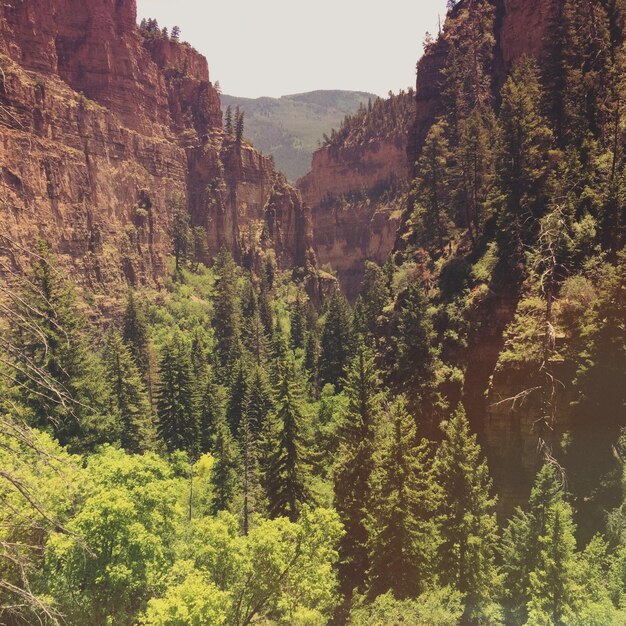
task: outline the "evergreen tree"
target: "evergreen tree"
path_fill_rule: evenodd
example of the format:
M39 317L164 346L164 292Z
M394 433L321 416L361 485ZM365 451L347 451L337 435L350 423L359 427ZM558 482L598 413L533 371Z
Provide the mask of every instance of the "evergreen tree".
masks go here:
M513 624L525 624L527 619L527 605L530 600L530 575L538 566L541 547L540 539L546 532L546 525L549 512L554 506L562 501L562 489L556 478L555 472L551 465L544 465L537 475L530 497L527 511L518 508L509 521L503 535L501 551L502 557L505 593L504 603L508 621Z
M348 406L339 427L338 434L339 448L334 473L335 506L346 531L340 546L339 573L341 590L348 601L354 589L363 591L369 566L368 549L369 538L367 516L372 507L371 483L374 464L375 439L380 420L381 402L380 380L371 351L360 343L356 354L349 366L344 391L348 399Z
M120 334L116 331L112 331L108 337L104 352L104 361L108 384L111 390L111 404L112 414L117 416L120 426L120 443L127 451L135 453L150 449L154 444L154 431L149 400L140 373L129 348L123 341Z
M213 496L211 507L211 512L214 516L221 511L229 510L232 506L237 492L237 487L239 480L238 473L240 465L238 449L229 427L223 415L219 415L215 428L215 438L212 452L215 460L212 470L211 481Z
M355 324L356 328L362 335L375 339L378 334L380 319L389 300L389 291L387 285L386 278L383 269L374 263L366 260L360 295L355 308L355 319L357 309L361 311L361 324Z
M319 372L321 384L329 383L339 387L346 370L347 365L352 352L354 342L350 307L344 295L337 290L330 298L322 331L320 345Z
M250 422L250 426L254 436L258 440L265 428L265 423L269 415L273 408L273 397L272 390L264 370L257 366L252 372L248 380L244 404L245 408L244 412Z
M225 114L224 131L229 135L233 135L233 118L232 107L229 105L226 110Z
M204 379L204 388L200 397L199 420L199 449L202 454L212 451L218 421L225 419L225 415L223 391L215 382L212 370L210 368L205 372Z
M439 527L442 541L439 548L439 570L441 583L456 588L463 594L465 601L465 618L469 620L479 619L482 614L489 612L498 586L499 577L494 562L494 555L497 536L497 524L494 511L495 499L490 496L491 486L487 464L482 458L476 435L471 434L464 409L461 405L450 420L442 425L444 438L437 452L435 463L435 478L442 492Z
M246 411L241 418L237 435L240 451L240 468L241 474L240 481L242 500L243 531L246 536L250 529L250 519L252 514L260 509L260 480L258 458L258 439L254 417Z
M216 288L213 317L212 323L215 335L216 349L219 364L224 367L229 363L233 363L240 357L240 329L239 302L237 284L237 268L231 255L226 249L222 248L215 260L214 269L216 276Z
M290 313L291 330L290 335L290 345L293 350L304 347L305 343L306 323L306 302L300 289L298 289L295 303L292 305Z
M500 140L498 149L496 173L496 197L494 202L499 212L500 242L501 249L510 259L523 259L524 242L528 242L535 229L535 220L541 217L547 205L548 195L549 164L548 153L552 145L552 133L541 112L542 92L535 63L527 57L516 63L501 92L502 102L499 119L500 129Z
M277 393L275 414L277 419L274 425L275 447L271 455L270 474L266 479L269 513L271 517L287 517L292 521L297 520L304 504L311 501L308 454L305 439L305 419L302 395L293 360L289 360L283 365L280 384Z
M235 138L237 145L241 144L243 138L244 128L244 118L245 114L242 110L241 112L238 106L235 113Z
M304 358L304 367L309 374L309 379L315 389L317 387L318 375L319 343L317 335L313 329L307 335Z
M419 282L415 281L408 288L403 298L400 309L395 342L396 348L396 374L398 379L399 387L405 391L409 400L414 402L419 398L425 408L428 404L434 391L436 362L435 337L433 326L428 310L428 301L423 289Z
M450 184L448 170L451 156L449 142L447 138L448 127L443 119L432 126L426 138L420 159L418 163L418 175L414 183L412 195L415 203L412 220L415 224L417 243L426 249L441 252L449 240L451 225L451 211Z
M89 345L84 329L84 320L79 312L79 305L73 286L64 279L47 244L41 240L32 259L30 270L23 279L17 294L9 294L12 301L8 311L11 327L5 347L9 357L9 366L16 390L20 391L18 400L27 407L34 425L41 428L51 428L62 445L70 444L83 448L92 444L94 439L105 440L114 433L114 427L104 416L109 405L109 395L102 365Z
M173 211L172 232L172 238L176 272L179 273L183 265L187 263L193 256L193 247L194 243L193 232L190 223L190 216L184 203L184 199L179 196L175 196L170 202Z
M226 418L233 435L238 433L240 421L244 412L247 389L247 366L243 359L239 359L235 364L231 375L231 379L228 391L226 409Z
M122 336L124 341L129 347L136 364L140 371L146 386L151 402L153 393L153 358L150 343L148 326L144 310L137 302L133 291L129 290L122 326Z
M189 349L182 336L177 332L164 346L160 361L159 374L160 379L157 394L158 434L165 443L168 451L172 452L182 450L188 453L192 458L196 457L198 446L198 408L197 387L193 371Z
M369 594L373 597L392 591L397 599L416 597L430 587L435 578L435 565L439 539L435 518L439 494L432 475L432 464L429 458L429 446L425 440L419 441L414 419L407 410L405 398L399 397L391 407L389 431L379 446L379 451L375 458L376 466L372 476L372 505L368 544L371 565L369 572Z
M532 625L568 623L577 613L577 595L580 591L576 584L576 568L574 528L571 509L567 503L560 501L555 503L548 509L545 524L545 533L539 538L540 548L537 567L530 574L530 600L528 606L529 618L527 624Z

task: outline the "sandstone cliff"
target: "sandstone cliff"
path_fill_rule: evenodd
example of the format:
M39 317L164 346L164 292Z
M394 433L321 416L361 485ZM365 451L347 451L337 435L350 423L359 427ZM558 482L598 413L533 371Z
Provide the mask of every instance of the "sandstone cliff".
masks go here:
M210 82L207 61L188 45L165 39L144 39L136 28L136 0L9 0L0 7L0 219L3 252L15 270L21 267L25 250L38 236L48 240L64 265L89 287L158 280L164 270L164 259L170 249L171 200L178 195L186 199L194 224L206 226L211 254L226 244L238 259L251 244L275 248L279 262L285 267L313 263L310 218L299 196L274 169L270 161L246 144L239 146L222 131L219 95Z

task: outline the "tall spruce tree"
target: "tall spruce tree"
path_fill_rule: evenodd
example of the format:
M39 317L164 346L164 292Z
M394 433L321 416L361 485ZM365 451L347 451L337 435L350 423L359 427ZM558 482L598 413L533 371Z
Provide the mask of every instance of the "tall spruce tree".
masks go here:
M194 375L189 348L181 334L176 332L164 347L160 361L159 374L160 379L157 394L158 434L170 452L181 450L187 452L193 459L197 455L199 439L198 406L197 384Z
M239 357L241 352L240 343L241 332L240 327L239 302L237 280L237 269L231 254L223 247L215 259L214 270L216 274L216 289L214 301L214 309L212 323L215 335L216 349L219 364L223 367L230 363L234 363Z
M227 394L226 413L226 418L233 435L237 435L244 410L248 383L248 366L242 357L234 365L231 374L231 379Z
M442 425L444 438L438 449L434 467L436 480L442 491L439 526L441 541L439 548L439 571L441 583L457 589L463 594L465 605L465 620L478 620L486 613L490 612L498 585L499 577L495 564L495 554L497 535L497 523L494 511L495 499L490 494L492 485L486 462L483 458L475 435L471 433L462 404L450 419Z
M109 393L102 365L89 345L74 287L63 276L47 244L41 240L32 256L31 266L16 293L9 292L11 302L8 312L12 327L4 344L9 357L9 366L15 389L19 391L19 402L26 405L33 424L38 427L51 429L61 444L82 448L89 447L95 440L106 441L115 431L115 426L105 418L109 404Z
M345 374L348 363L353 351L354 343L350 306L346 298L340 291L336 291L329 300L320 340L319 374L322 385L328 383L341 387L341 381Z
M221 511L230 510L234 502L239 482L239 473L240 465L239 450L224 416L220 413L215 426L215 435L212 453L215 460L212 470L211 479L211 484L213 495L211 506L211 512L214 516Z
M199 449L202 454L212 451L212 449L218 423L221 419L225 419L225 402L223 389L216 384L212 369L208 367L204 377L204 389L201 388L200 404L199 409Z
M309 462L305 434L305 419L302 393L293 359L289 359L283 364L280 383L276 395L275 422L268 431L275 437L274 448L269 465L269 475L265 480L267 486L268 510L271 517L288 517L292 522L297 520L304 504L311 502L312 496L310 490Z
M112 414L116 416L119 424L121 446L130 452L137 453L153 448L155 441L155 435L149 399L139 369L134 360L129 347L124 343L119 332L114 330L109 333L104 351L104 359L107 381L111 391L111 404Z
M405 399L400 396L393 404L390 410L388 431L378 446L379 450L375 457L376 467L371 478L372 500L368 544L370 562L368 592L373 598L391 590L396 598L403 599L414 597L428 589L434 583L436 572L436 560L439 538L435 515L440 497L438 487L434 481L428 442L418 439L414 417L408 412Z
M509 521L503 534L501 551L505 593L503 604L507 613L507 623L524 625L528 619L527 606L530 600L530 575L539 565L539 558L542 547L540 540L545 534L547 530L546 526L550 510L557 504L563 501L561 484L557 481L554 468L546 463L538 473L530 496L527 510L517 509Z
M122 324L122 336L124 341L129 347L132 355L144 379L149 394L152 395L153 368L148 326L144 309L138 304L133 291L129 290L127 298L127 302Z
M372 353L362 342L348 368L344 391L348 399L348 407L338 429L339 448L333 477L335 498L335 506L346 531L339 548L340 558L339 567L340 589L348 602L354 590L364 591L369 564L368 543L368 513L372 507L371 481L375 465L376 434L381 418L381 407L382 399L380 377L375 365Z

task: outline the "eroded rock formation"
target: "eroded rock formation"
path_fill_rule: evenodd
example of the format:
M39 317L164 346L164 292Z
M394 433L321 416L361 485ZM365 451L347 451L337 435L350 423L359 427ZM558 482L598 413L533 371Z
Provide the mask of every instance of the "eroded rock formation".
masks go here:
M189 46L166 38L143 39L136 26L136 0L9 0L0 7L0 225L3 251L15 269L21 268L25 250L39 237L46 239L78 281L95 288L115 284L149 282L160 278L170 246L171 199L179 196L186 200L194 224L206 226L211 254L226 244L239 259L251 243L274 248L283 267L313 263L310 217L299 196L274 169L270 161L246 144L239 145L223 132L219 96L210 81L207 60Z

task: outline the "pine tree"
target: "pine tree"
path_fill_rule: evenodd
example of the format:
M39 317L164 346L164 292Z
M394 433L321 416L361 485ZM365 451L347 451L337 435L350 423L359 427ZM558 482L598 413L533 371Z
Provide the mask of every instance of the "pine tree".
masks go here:
M224 367L229 363L235 362L240 357L240 329L239 302L237 284L237 268L231 255L226 249L222 248L215 260L214 269L216 276L216 290L214 302L214 310L212 323L215 335L216 350L220 365Z
M160 381L157 392L158 433L166 445L168 451L173 452L179 450L186 451L192 458L196 457L198 446L198 408L197 387L193 371L189 349L181 335L177 332L164 347L160 361L159 374Z
M372 598L392 590L397 599L416 597L434 582L436 557L439 540L435 517L440 495L434 482L428 444L425 440L419 441L414 419L407 410L405 398L399 397L391 407L389 431L379 446L375 469L372 476L372 503L368 543L370 563L368 592Z
M233 126L232 107L229 105L226 110L225 114L224 131L229 135L233 135Z
M240 468L241 474L240 479L242 502L243 531L246 536L250 528L250 519L253 513L259 511L261 498L260 489L260 479L258 459L259 450L258 439L254 417L246 411L241 418L237 435L240 451Z
M190 223L190 216L184 203L184 198L177 196L170 201L171 209L173 210L172 227L172 237L173 249L175 260L175 268L178 274L181 270L182 266L188 262L193 256L193 247L194 243L193 232Z
M153 358L150 343L148 326L144 310L137 302L133 291L129 291L122 326L122 336L124 341L129 347L136 364L140 371L147 388L150 400L152 400L153 390Z
M497 534L497 524L494 511L495 499L490 496L491 482L486 462L482 458L481 451L475 435L471 434L462 404L450 420L442 425L444 438L437 452L435 463L435 478L442 492L439 527L441 538L439 550L439 570L441 583L457 589L463 594L465 601L465 619L478 619L492 604L499 577L494 562L494 556Z
M330 298L322 331L320 346L319 371L321 385L328 383L340 388L353 347L353 333L350 307L344 295L337 290Z
M425 408L434 391L436 362L436 354L434 346L434 331L428 310L428 300L420 283L416 280L408 288L402 300L397 327L395 343L396 347L396 374L400 388L405 391L409 400L415 402L418 397Z
M371 480L374 469L373 455L376 448L375 438L381 416L381 403L380 380L371 351L361 343L354 358L349 366L344 391L348 399L348 406L338 431L339 448L334 473L335 506L346 531L339 548L340 555L339 572L341 591L348 600L355 588L363 592L369 565L367 516L372 507Z
M548 193L549 163L548 154L553 142L551 130L541 112L542 92L535 63L527 57L517 62L501 92L502 102L499 119L500 131L496 173L496 197L494 201L499 213L499 242L502 252L510 258L519 260L523 258L524 243L528 242L534 231L535 220L541 217L547 205Z
M303 505L311 501L311 495L309 487L309 463L304 431L305 419L302 394L293 360L288 360L282 368L281 380L277 393L275 413L276 417L273 429L270 424L269 431L276 439L269 466L269 475L265 480L267 486L268 510L271 517L287 517L292 521L297 521Z
M452 224L451 219L451 191L448 170L451 156L449 142L447 137L448 127L443 119L432 126L426 138L418 166L419 174L414 182L414 187L412 194L414 205L412 220L415 224L417 243L426 249L438 252L442 252L449 239Z
M355 321L357 309L361 311L361 324L354 323L358 332L364 336L375 339L378 334L380 319L389 300L389 292L385 275L383 269L374 263L366 260L360 295L355 308Z
M111 331L108 337L104 352L104 361L108 383L111 389L111 404L112 414L117 416L120 426L120 443L127 451L135 453L150 449L154 444L155 434L152 421L151 408L141 375L129 348L123 341L120 334L116 331Z
M574 528L571 508L567 503L560 501L555 503L548 509L545 524L545 533L539 538L540 548L537 567L530 573L530 600L528 606L529 619L527 623L531 626L545 624L565 624L577 615L576 607L579 591L576 584L576 568Z
M301 292L298 288L295 304L292 305L290 313L290 332L290 345L293 350L304 347L306 330L306 301Z
M221 414L215 426L215 438L212 451L215 461L212 471L211 482L213 493L213 498L211 506L211 512L214 516L221 511L229 510L233 504L237 492L238 478L238 473L240 466L238 449L225 418Z
M223 391L215 382L212 370L208 368L204 376L204 388L200 397L199 418L199 449L202 454L212 451L217 425L220 420L225 419L225 404Z
M236 144L239 145L241 144L243 138L244 128L244 119L245 113L238 108L237 106L235 114L235 136Z
M561 485L557 482L554 468L550 465L544 465L537 475L530 497L527 511L518 508L510 520L503 534L501 553L502 557L505 593L505 605L508 621L513 624L525 624L527 619L527 606L530 599L530 574L538 567L541 548L540 538L545 535L548 516L551 509L563 500Z
M245 407L244 412L250 422L250 426L254 435L255 439L259 439L265 427L265 423L274 406L272 390L264 370L257 366L252 372L248 380L244 404Z
M88 344L78 301L72 285L64 279L47 244L41 240L32 259L30 270L23 279L17 294L12 296L9 316L11 327L5 347L9 357L9 366L16 388L20 390L19 401L26 405L34 425L41 428L51 428L62 445L72 445L83 449L92 444L94 439L105 440L116 431L110 421L104 418L110 401L102 364Z
M228 389L226 409L226 420L234 436L238 433L240 421L244 412L247 389L248 384L247 379L247 374L248 368L243 359L239 359L235 364L232 371L230 384Z

